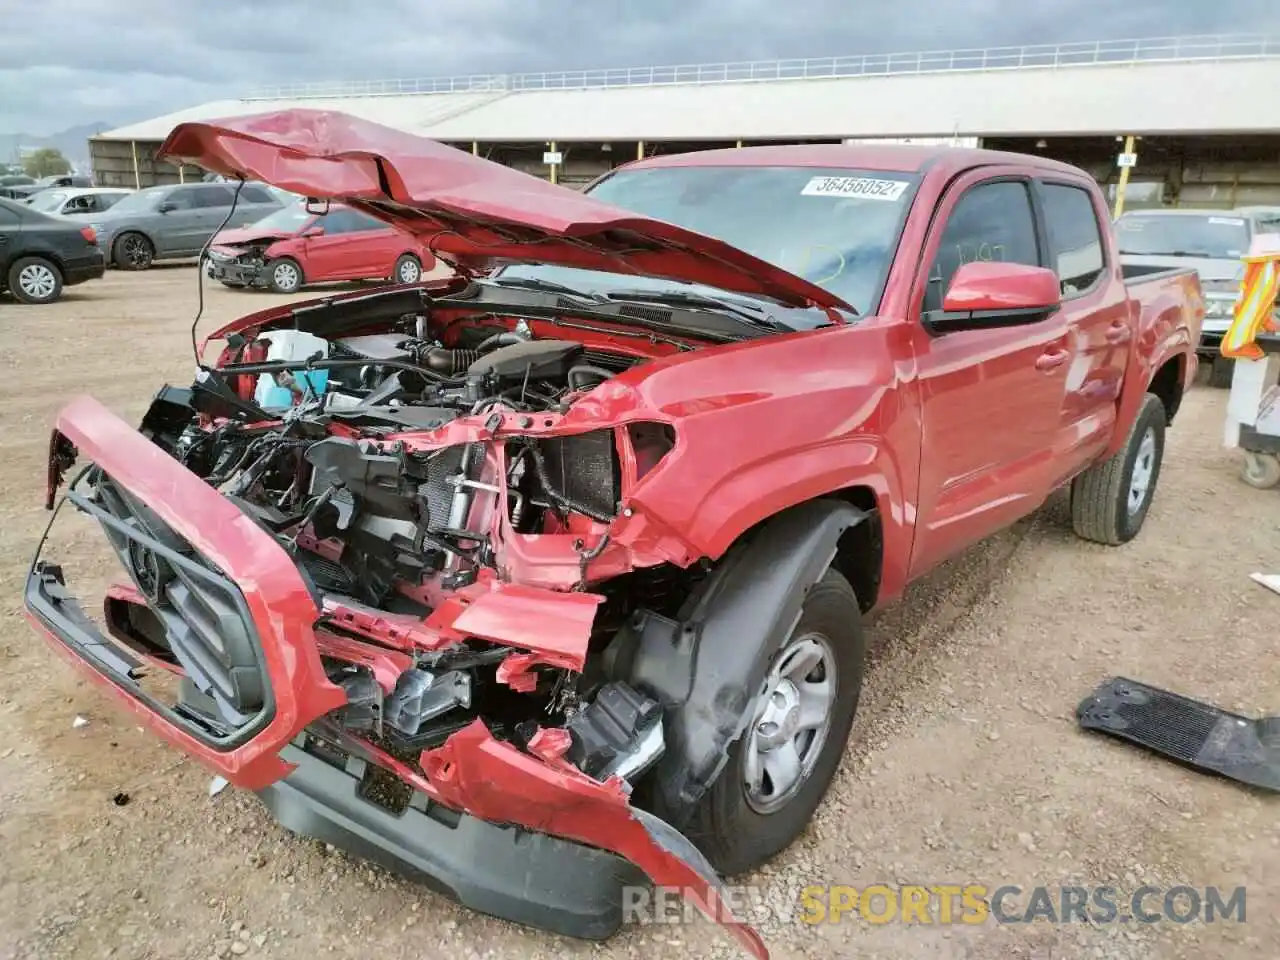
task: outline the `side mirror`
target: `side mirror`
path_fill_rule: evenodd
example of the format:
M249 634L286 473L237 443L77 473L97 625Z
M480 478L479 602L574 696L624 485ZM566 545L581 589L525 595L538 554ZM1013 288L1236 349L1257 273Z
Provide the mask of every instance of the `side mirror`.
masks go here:
M323 225L316 224L306 228L302 233L302 237L315 237L324 235L325 231Z
M935 334L1005 327L1036 323L1048 317L1061 303L1060 281L1054 271L1044 268L1013 263L978 261L962 265L956 272L945 294L941 311L928 312L924 318L926 327Z
M157 211L162 214L165 214L173 211L177 209L177 205L171 201L163 201L157 206Z

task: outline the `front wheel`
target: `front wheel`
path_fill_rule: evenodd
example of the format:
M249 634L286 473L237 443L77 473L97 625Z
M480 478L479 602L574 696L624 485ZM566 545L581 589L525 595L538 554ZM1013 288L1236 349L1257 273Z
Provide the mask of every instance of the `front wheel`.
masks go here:
M422 277L422 268L418 259L409 253L400 256L396 262L393 275L393 282L404 284L417 283Z
M128 270L144 270L150 268L154 260L155 249L148 237L136 232L126 232L115 241L113 248L113 258L117 267Z
M1147 393L1122 448L1110 458L1094 465L1073 480L1071 488L1071 511L1074 531L1082 538L1103 544L1116 545L1130 541L1141 529L1154 495L1162 463L1167 415L1160 398Z
M767 677L750 710L750 722L737 742L729 748L727 764L694 813L687 833L719 872L729 876L753 870L793 843L804 831L835 775L851 729L861 690L865 645L860 608L853 590L840 574L830 569L807 595L799 622L772 659Z
M297 292L303 284L303 275L300 265L291 258L281 258L268 264L267 268L271 288L275 293L289 294Z

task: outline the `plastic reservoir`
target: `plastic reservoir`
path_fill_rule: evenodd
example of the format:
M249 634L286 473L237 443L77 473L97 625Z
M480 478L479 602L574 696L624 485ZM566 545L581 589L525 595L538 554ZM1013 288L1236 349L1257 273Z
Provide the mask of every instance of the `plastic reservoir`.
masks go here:
M299 369L287 371L287 375L271 374L260 374L255 391L255 402L264 409L290 407L294 401L294 394L288 387L280 384L277 379L295 382L300 389L308 385L316 397L322 395L327 387L328 370L305 370L301 364L319 354L323 357L328 357L328 343L323 339L304 332L283 330L270 332L262 337L268 342L266 362L285 361L300 361Z

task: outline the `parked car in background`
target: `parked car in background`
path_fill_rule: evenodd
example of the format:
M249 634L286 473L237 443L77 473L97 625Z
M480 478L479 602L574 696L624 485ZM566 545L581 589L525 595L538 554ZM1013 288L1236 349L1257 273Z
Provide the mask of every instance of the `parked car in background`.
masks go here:
M1115 229L1122 261L1130 273L1144 269L1161 270L1175 266L1193 268L1198 272L1206 299L1206 313L1198 351L1202 359L1211 364L1210 382L1216 386L1230 386L1234 362L1221 356L1219 350L1223 336L1229 327L1243 272L1243 258L1257 233L1280 233L1280 209L1258 207L1239 209L1158 209L1127 212L1115 221Z
M146 187L125 197L92 222L109 262L122 269L139 270L149 268L155 260L197 256L224 221L231 227L243 226L258 220L282 207L281 201L261 184L244 184L232 210L234 192L228 183L196 183Z
M294 203L245 228L223 231L213 238L206 269L210 277L230 287L270 289L279 293L291 293L311 283L386 278L398 283L415 283L436 261L426 246L414 237L375 218L345 206L334 205L324 214L310 213L302 203Z
M0 176L0 198L21 199L27 195L27 188L31 187L36 183L35 179L24 174L6 174Z
M60 297L63 288L102 276L105 268L104 258L92 227L30 209L28 205L7 199L0 199L0 291L8 290L13 297L23 303L36 304L52 302Z
M82 188L93 186L92 177L76 174L63 174L44 177L29 184L10 188L12 199L28 200L42 192L50 189L75 187Z
M42 191L32 196L26 201L28 206L41 212L59 216L80 217L103 213L134 191L124 188L111 188L89 187L87 188L59 188Z

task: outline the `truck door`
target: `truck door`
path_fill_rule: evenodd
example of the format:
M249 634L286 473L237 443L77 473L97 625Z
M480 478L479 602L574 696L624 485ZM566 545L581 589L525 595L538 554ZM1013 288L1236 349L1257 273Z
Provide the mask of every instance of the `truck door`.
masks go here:
M1056 486L1087 467L1108 444L1112 437L1123 378L1132 344L1134 318L1117 263L1107 263L1108 251L1102 232L1107 212L1098 208L1097 192L1078 180L1041 178L1036 184L1050 253L1050 263L1059 277L1062 289L1062 307L1074 344L1059 420L1052 484Z
M959 177L944 195L928 233L914 295L921 311L914 331L921 402L922 449L911 575L916 575L1040 506L1051 488L1053 452L1071 357L1069 329L1062 311L1055 309L1039 320L1003 327L936 334L927 329L930 313L941 310L944 294L960 265L980 259L1047 267L1047 252L1034 213L1032 183L1018 171L988 168Z

